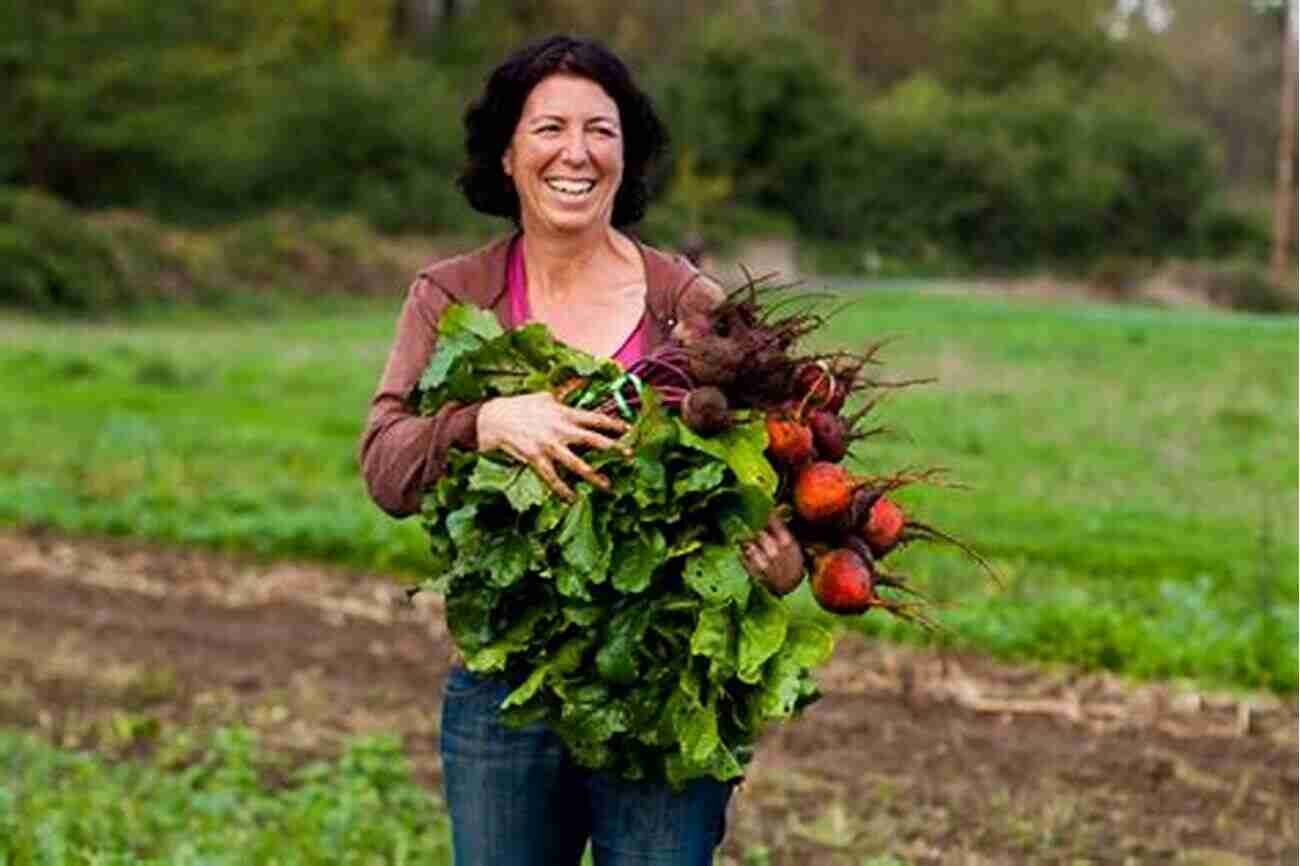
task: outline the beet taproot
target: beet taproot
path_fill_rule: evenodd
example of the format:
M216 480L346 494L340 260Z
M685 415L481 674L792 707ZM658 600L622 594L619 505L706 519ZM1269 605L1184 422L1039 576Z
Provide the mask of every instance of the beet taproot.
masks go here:
M831 372L828 364L823 361L806 363L799 366L794 373L794 386L801 399L807 402L810 407L826 407L833 401L840 386Z
M819 459L835 463L839 462L847 455L849 430L847 424L842 417L823 409L816 409L809 414L808 425L812 432L815 448Z
M795 481L793 497L796 511L802 519L814 524L836 522L849 510L858 482L848 471L836 464L825 461L816 461L806 465L799 471Z
M712 436L731 428L733 420L728 400L721 390L712 386L696 387L688 392L681 404L682 419L691 430L703 436Z
M766 425L768 436L768 454L775 461L787 467L797 467L811 460L815 455L813 432L805 425L787 414L778 412L767 414Z
M850 548L835 548L816 559L811 580L812 593L820 606L828 611L839 614L860 614L881 603L875 591L873 570L868 561Z
M862 529L862 534L874 555L878 557L883 557L896 547L904 539L904 530L907 524L906 515L896 503L882 495L873 504L869 510L866 522Z

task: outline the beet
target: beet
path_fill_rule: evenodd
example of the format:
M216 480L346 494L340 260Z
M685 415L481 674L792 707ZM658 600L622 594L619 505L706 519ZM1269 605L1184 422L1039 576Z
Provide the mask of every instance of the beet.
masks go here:
M848 425L841 417L823 409L818 409L811 412L808 419L808 425L812 432L815 447L819 458L837 464L846 456L848 449Z
M878 557L883 557L897 546L902 539L907 522L905 514L899 506L888 498L880 496L869 509L867 520L862 529L862 534L874 555Z
M820 606L831 612L839 614L860 614L882 603L875 591L873 571L867 560L849 548L837 548L821 556L816 560L811 580L812 593Z
M681 407L682 419L691 430L703 436L712 436L731 428L733 420L728 401L724 394L718 388L711 386L703 386L691 390L683 400Z
M839 389L838 383L825 362L809 363L800 365L794 375L794 384L796 392L809 406L824 407L830 404Z
M811 460L815 455L812 431L794 418L782 413L771 413L765 418L769 442L767 452L774 461L789 467L797 467Z
M826 523L838 521L849 509L858 483L843 467L824 461L818 461L808 464L799 471L794 488L794 500L796 511L801 518L811 523Z
M742 365L746 363L746 351L741 342L733 337L706 334L686 344L686 370L695 384L700 385L729 386L734 382Z

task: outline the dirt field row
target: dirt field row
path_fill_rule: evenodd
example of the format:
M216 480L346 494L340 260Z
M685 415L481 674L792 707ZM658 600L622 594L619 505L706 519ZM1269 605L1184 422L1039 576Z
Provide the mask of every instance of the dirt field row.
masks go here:
M912 864L1294 864L1297 859L1297 709L1295 700L1198 692L1169 683L1130 685L1110 676L996 663L979 656L918 651L845 637L820 679L826 696L800 720L768 735L732 808L726 854L734 864L859 864L886 853ZM176 725L203 728L238 721L258 729L265 746L297 757L331 753L345 737L362 732L398 731L422 780L436 791L439 697L450 649L436 603L408 606L396 586L380 577L303 564L267 564L200 551L11 531L0 533L0 725L37 728L53 742L126 754L146 746L138 732Z

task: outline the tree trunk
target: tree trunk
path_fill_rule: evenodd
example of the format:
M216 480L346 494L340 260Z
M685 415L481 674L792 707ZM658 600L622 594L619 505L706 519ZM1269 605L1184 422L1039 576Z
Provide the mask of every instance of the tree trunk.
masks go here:
M1296 290L1295 275L1290 266L1290 252L1296 229L1296 178L1295 173L1297 134L1296 118L1297 106L1297 33L1296 0L1287 0L1285 12L1281 117L1275 192L1272 273L1274 283L1281 289Z

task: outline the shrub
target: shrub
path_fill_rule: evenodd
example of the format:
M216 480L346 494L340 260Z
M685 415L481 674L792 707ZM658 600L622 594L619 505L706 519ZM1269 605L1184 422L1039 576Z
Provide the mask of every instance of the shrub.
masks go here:
M256 103L259 111L254 127L264 144L265 156L252 180L252 199L267 204L306 204L335 209L358 208L379 228L391 231L414 228L444 231L462 229L472 213L452 182L463 160L462 103L435 69L414 63L391 63L382 69L356 67L333 61L302 69L274 83Z
M883 147L860 181L870 190L861 218L867 236L891 253L915 258L931 246L976 267L1015 268L1041 263L1062 264L1077 268L1106 255L1161 256L1183 249L1194 240L1194 219L1209 199L1214 180L1210 147L1202 135L1149 116L1140 107L1110 101L1104 96L1085 99L1061 80L1046 74L1024 88L1000 94L955 93L924 77L911 80L868 107L867 119Z
M861 203L851 182L871 155L870 133L859 116L854 89L825 62L823 49L807 35L770 31L755 36L740 34L724 21L716 20L702 30L685 58L658 87L658 97L674 139L695 154L698 171L707 176L730 178L734 201L746 207L789 214L801 232L821 237L853 238Z
M82 221L76 212L41 192L0 187L0 305L30 309L88 311L133 300L136 294L115 263L111 246L105 234Z
M1212 259L1224 259L1239 257L1262 261L1268 257L1271 243L1269 226L1264 220L1255 215L1215 203L1202 208L1193 218L1193 254Z

